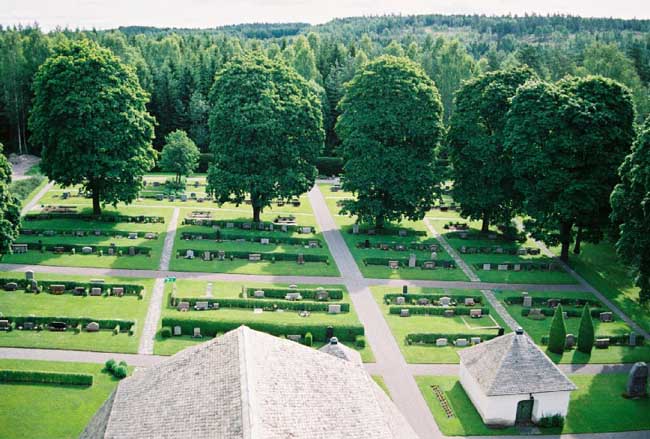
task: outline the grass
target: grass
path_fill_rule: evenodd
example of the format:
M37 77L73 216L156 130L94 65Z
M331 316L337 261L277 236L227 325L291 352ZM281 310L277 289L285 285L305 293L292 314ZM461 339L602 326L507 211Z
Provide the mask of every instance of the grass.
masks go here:
M363 243L366 239L372 243L391 243L408 245L415 242L420 243L440 244L429 232L422 221L404 221L396 226L407 230L428 232L426 236L381 236L355 235L350 232L355 220L351 217L340 215L337 201L352 197L352 193L344 192L331 192L332 185L322 184L318 186L322 192L328 207L341 231L342 235L360 270L365 277L372 278L406 279L460 280L468 280L464 273L459 269L440 269L429 270L402 268L398 270L391 269L387 266L365 265L362 259L371 257L386 258L403 258L408 257L410 253L414 253L418 261L429 260L432 252L413 250L403 251L359 248L358 244ZM437 255L437 260L451 260L451 258L440 245Z
M390 393L382 375L372 375L371 377L384 392L390 397Z
M0 383L0 437L7 439L31 437L36 438L77 438L97 410L104 402L118 383L117 379L101 371L103 365L79 363L34 361L30 360L0 360L0 368L19 370L42 370L60 372L93 374L94 378L93 385L89 387L33 384Z
M37 175L25 179L13 181L10 188L11 193L15 196L24 204L25 204L43 187L47 184L48 180L41 176Z
M71 331L60 332L40 331L22 331L18 330L0 333L0 347L22 347L133 353L137 352L152 291L153 283L152 279L122 278L104 277L106 283L119 282L145 285L144 299L140 300L133 296L115 297L87 297L68 295L53 295L48 293L32 294L22 291L8 292L0 291L0 311L6 315L65 316L131 320L136 321L136 331L133 336L123 333L114 336L111 331L102 331L95 333L82 332L75 334ZM87 282L90 278L79 276L66 276L51 274L37 274L36 278L46 280L74 280ZM23 276L23 272L2 272L0 278L15 278Z
M600 375L571 375L570 379L577 385L578 390L572 392L568 414L561 432L563 434L595 433L646 430L650 429L650 418L646 415L650 409L650 399L625 400L621 395L625 388L627 374L602 374ZM417 376L416 381L441 431L448 436L460 436L477 435L492 436L518 434L517 429L512 427L504 429L490 429L484 425L479 415L461 385L457 377L449 376ZM440 386L448 399L455 416L448 419L431 389L432 384ZM543 433L560 433L559 429L543 430Z
M471 321L467 315L464 319L459 316L451 317L415 315L405 318L388 313L389 307L383 300L384 294L400 292L396 287L371 287L374 299L378 304L397 342L404 357L408 363L445 363L454 364L459 362L457 351L461 349L452 345L445 347L438 347L431 345L407 345L405 341L406 335L410 333L482 334L495 334L497 329L478 329L474 327L468 328L465 322L473 326L478 321ZM422 288L410 288L408 292L413 293L443 294L451 296L456 295L474 295L483 296L479 290L461 290ZM484 298L483 305L490 309L490 315L501 327L508 328L503 321ZM486 327L495 325L491 318L485 316L479 322Z
M562 355L551 353L542 347L553 361L561 363L597 363L601 364L608 363L628 363L650 360L650 345L635 347L611 346L607 349L594 349L590 356L574 349L566 352ZM547 317L543 320L534 320L521 315L523 305L505 303L505 298L517 296L517 292L499 292L497 296L512 316L541 347L541 337L549 335L552 317ZM593 318L596 336L628 335L632 330L626 323L619 319L608 323L601 323L597 318ZM578 336L580 317L570 317L565 320L567 332ZM562 298L563 296L556 292L530 292L529 295L533 297L554 298ZM565 297L597 300L592 294L587 292L577 292Z
M5 263L22 264L33 264L63 266L139 269L154 269L158 267L167 227L173 210L166 208L153 208L117 207L102 210L107 213L113 212L128 215L148 215L165 217L165 223L146 224L132 223L112 223L67 219L63 218L59 219L32 221L23 221L23 228L34 230L83 230L158 232L158 238L154 240L148 240L143 237L136 239L128 239L124 237L96 236L73 237L69 236L54 236L50 237L35 235L21 235L16 243L35 243L40 242L44 244L102 245L107 246L113 243L119 246L140 246L152 248L151 257L145 255L127 256L90 255L74 254L55 254L51 251L43 252L32 250L22 254L11 254L2 256L1 261ZM89 212L91 208L85 208L83 212Z
M300 317L296 311L274 312L264 312L260 314L254 314L252 309L232 308L227 308L197 312L181 313L174 308L169 307L169 297L173 289L172 283L165 286L165 298L163 305L162 317L168 317L230 321L243 324L254 321L258 322L300 324L304 323L329 325L344 324L358 324L359 320L352 305L349 313L331 314L321 312L312 312L309 317ZM154 348L154 353L160 355L171 355L189 346L199 343L206 339L195 339L190 336L177 336L165 339L157 336ZM176 283L176 297L200 297L206 295L207 282L179 279ZM215 281L212 286L212 297L238 298L243 286L239 284ZM374 357L368 343L365 348L359 350L364 362L374 362ZM246 283L246 287L285 287L288 285L254 283ZM352 304L350 298L344 287L337 285L328 287L342 288L344 292L343 299L337 302ZM319 348L322 344L314 343L314 347ZM348 343L349 347L354 347L352 343ZM322 286L328 288L327 284Z

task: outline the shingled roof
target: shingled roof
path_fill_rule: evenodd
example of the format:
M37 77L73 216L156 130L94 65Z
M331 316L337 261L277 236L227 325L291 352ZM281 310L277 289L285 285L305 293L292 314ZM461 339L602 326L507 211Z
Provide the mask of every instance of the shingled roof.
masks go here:
M523 334L509 333L478 345L459 351L461 363L476 380L483 391L488 396L522 394L566 391L571 391L577 388L567 377L529 337Z
M181 438L268 439L283 438L302 439L336 438L357 439L371 437L381 439L418 438L395 406L361 366L284 339L277 338L243 326L222 336L182 351L156 366L140 371L122 381L87 426L80 438Z
M360 365L362 365L362 360L361 356L359 352L343 344L339 343L337 337L332 337L329 343L326 344L319 349L320 352L323 352L341 359Z

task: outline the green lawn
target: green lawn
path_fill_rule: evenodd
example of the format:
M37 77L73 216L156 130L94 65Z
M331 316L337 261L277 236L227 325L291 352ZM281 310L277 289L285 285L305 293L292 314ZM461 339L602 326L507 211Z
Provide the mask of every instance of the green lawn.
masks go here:
M154 269L158 268L167 227L173 210L166 208L150 208L120 207L116 208L106 207L103 212L112 212L128 215L140 215L161 216L165 218L165 223L114 223L68 219L63 218L59 219L32 221L23 221L23 228L37 231L56 230L92 230L130 232L158 232L158 238L154 240L148 240L143 237L135 239L128 239L124 237L100 236L85 236L81 237L63 236L40 236L36 234L20 236L16 243L36 243L51 244L97 245L108 246L112 243L122 247L135 246L149 247L153 250L151 256L141 255L132 256L84 255L78 252L74 256L70 253L56 254L50 251L30 250L26 253L5 255L0 260L5 263L111 268L146 269ZM85 208L83 212L90 212L90 208Z
M412 236L401 237L397 235L381 236L371 236L363 234L355 235L351 233L354 218L339 214L340 207L336 203L342 199L351 198L352 194L340 191L332 192L332 185L322 184L319 187L334 218L350 251L354 257L360 270L365 277L375 278L409 279L462 280L468 280L464 273L459 269L447 269L439 268L432 270L424 270L420 268L411 268L403 267L397 270L390 269L387 265L367 265L363 263L363 258L392 258L399 259L408 258L409 254L414 253L418 261L429 260L432 252L409 249L405 251L389 250L382 250L378 248L359 248L358 245L363 243L367 240L374 244L382 243L389 244L402 244L407 246L414 243L438 244L437 260L452 260L439 243L428 231L425 224L421 221L404 221L400 224L395 226L411 231L427 232L425 236Z
M650 360L650 346L634 347L611 346L607 349L594 349L590 356L580 352L575 349L560 355L549 352L542 346L551 359L560 363L627 363ZM497 296L512 316L541 347L541 338L549 334L552 317L547 317L543 320L534 320L521 315L523 307L518 304L505 304L505 298L518 296L520 293L508 291L498 292ZM594 324L597 336L628 335L632 330L625 322L615 318L615 322L601 323L597 318L593 318ZM597 300L590 292L563 294L555 292L530 292L529 295L533 297L554 298L570 297ZM580 317L570 317L565 320L567 328L567 333L578 335Z
M5 315L24 316L32 314L39 316L85 317L100 319L120 319L136 321L136 331L133 337L124 332L114 336L111 331L102 331L95 333L89 333L85 331L75 334L71 331L60 332L15 330L10 332L0 332L0 347L23 347L82 350L94 351L136 353L138 348L151 295L153 284L152 279L122 278L103 277L106 283L127 283L145 285L144 297L141 301L135 296L109 297L74 296L70 294L54 295L45 292L38 294L26 293L20 290L13 292L0 291L0 312ZM79 276L68 276L36 273L36 280L74 280L87 282L90 278ZM2 272L0 278L20 278L24 276L23 272Z
M639 289L634 284L634 277L627 266L622 263L616 255L615 247L610 242L603 242L599 244L583 243L580 256L570 253L570 265L595 288L609 299L629 317L647 331L650 331L650 305L639 305L638 298ZM559 249L554 247L553 251L559 254Z
M495 334L497 329L481 329L481 327L495 326L494 319L500 327L508 328L484 298L483 306L490 309L490 315L483 317L479 320L472 320L467 316L457 316L451 317L416 315L405 317L388 313L389 307L383 300L384 295L388 293L400 293L397 287L371 287L372 293L382 312L405 358L408 363L459 363L457 352L460 348L454 346L438 347L431 345L407 345L405 341L406 335L410 333L479 334ZM409 288L409 293L438 294L443 294L453 297L453 295L472 295L483 296L479 290L464 290L421 288Z
M101 372L103 365L94 364L21 360L0 360L0 369L54 371L59 372L92 374L94 376L93 385L89 387L34 384L0 383L0 435L3 439L24 438L46 438L53 439L78 437L97 410L104 402L119 382L109 374Z
M600 375L571 375L570 379L578 386L578 390L572 392L568 415L561 433L565 434L592 433L644 430L650 429L650 419L647 415L650 409L650 399L631 400L622 398L621 394L625 389L627 374L602 374ZM448 436L459 436L476 435L493 436L519 434L515 427L504 429L490 429L484 425L479 415L463 389L457 377L449 376L417 376L416 381L441 431ZM432 384L440 386L448 399L454 413L454 418L447 418L439 402L431 389ZM560 433L557 428L541 431L546 434L555 434Z
M390 398L390 393L382 375L371 375L372 378Z
M273 312L266 311L260 314L255 314L252 309L236 308L224 308L219 310L193 311L182 313L168 306L169 298L173 288L172 284L166 284L165 299L161 318L166 317L228 321L245 324L247 322L299 324L321 324L325 325L360 324L353 306L351 305L350 312L338 314L330 314L322 312L313 312L307 317L300 317L297 311ZM157 336L153 351L159 355L172 355L180 350L205 340L206 339L195 339L189 336L177 336L165 339ZM205 296L208 282L181 279L176 282L176 297L198 297ZM224 282L212 282L212 296L216 298L238 298L242 290L242 284ZM362 349L358 349L364 362L374 362L374 357L369 345ZM332 286L322 285L326 288L330 287L343 289L344 293L343 299L336 302L352 304L345 287L338 285ZM249 287L285 287L288 285L255 283L251 282L244 286ZM314 342L314 347L319 347L323 344ZM354 347L354 343L347 343L349 347Z

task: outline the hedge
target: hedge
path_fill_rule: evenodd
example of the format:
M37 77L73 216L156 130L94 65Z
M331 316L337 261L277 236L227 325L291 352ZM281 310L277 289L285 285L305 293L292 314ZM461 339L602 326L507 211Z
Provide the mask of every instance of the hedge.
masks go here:
M442 338L446 338L450 342L455 342L457 339L462 338L467 339L468 343L472 337L480 337L483 342L498 337L498 334L455 334L433 333L408 333L405 339L407 344L435 344L437 339Z
M249 298L254 298L254 292L258 290L263 290L266 298L284 299L287 293L300 293L303 299L316 300L316 294L324 290L312 289L307 289L275 288L246 288L245 293ZM339 289L323 289L328 292L328 296L330 300L343 300L343 290ZM256 298L254 299L258 300L260 299Z
M78 374L44 371L22 370L10 370L2 369L0 372L0 382L9 382L31 383L46 384L69 385L92 386L94 377L90 374Z
M20 233L22 235L35 235L42 234L45 236L68 236L77 237L94 236L123 237L127 238L131 234L136 233L139 238L143 238L148 233L152 233L157 237L154 239L158 239L160 233L154 232L134 231L112 230L82 229L22 229ZM52 235L45 235L46 232L52 232ZM79 231L83 233L83 236L78 236ZM98 235L95 233L97 232L101 233Z
M474 268L479 270L483 270L484 264L490 264L492 270L497 271L499 265L507 265L509 271L514 270L514 265L519 265L522 272L523 271L532 271L536 270L551 271L562 271L561 267L557 263L551 262L546 263L542 262L491 262L487 261L485 262L477 263L473 264Z
M273 231L281 232L283 224L279 224L270 222L256 222L241 220L242 221L232 220L225 220L206 218L195 218L187 217L183 219L183 225L189 225L213 227L217 226L223 229L231 229L231 227L227 227L228 224L232 224L234 228L253 231L270 231L271 224L273 224ZM286 224L287 232L292 232L299 231L303 226L291 224ZM250 225L250 228L244 228L245 223L246 224ZM304 226L305 227L311 227L312 231L315 229L311 226ZM261 224L263 228L259 228Z
M108 251L111 247L117 252L122 252L123 255L128 255L130 247L135 250L136 255L144 255L151 256L152 249L149 247L133 246L107 246L75 244L66 244L52 243L44 244L35 242L26 243L28 249L43 251L55 251L56 248L61 248L63 252L70 252L74 249L77 255L85 255L82 251L83 246L92 248L92 252L88 255L97 255L100 250L106 255L108 255Z
M35 316L3 316L3 318L12 322L17 326L24 326L24 322L32 322L36 325L47 325L53 322L64 322L70 327L74 327L80 324L84 327L91 322L95 322L99 324L100 329L113 330L116 326L120 326L121 332L128 332L135 324L135 322L130 320L110 319L97 319L86 317L78 317L56 316L51 317Z
M471 309L480 309L483 315L489 314L489 308L467 307L452 307L430 306L397 305L389 307L389 314L399 315L402 309L408 309L411 315L444 315L445 311L449 310L453 310L455 315L469 315Z
M609 335L599 334L594 338L610 338L610 345L625 346L631 346L629 343L629 334L619 335ZM645 343L645 336L638 334L636 336L636 344L633 346L643 346ZM547 345L548 343L549 337L544 335L541 339L541 345Z
M369 228L365 228L359 227L359 235L367 235L369 230L374 230L374 234L380 236L399 236L400 230L405 230L400 228L394 227L387 227L380 229ZM427 231L419 230L407 229L407 236L427 236ZM346 229L349 234L353 234L353 228L354 227L350 226Z
M104 214L98 215L74 213L32 213L24 216L23 219L27 221L33 221L57 219L74 219L84 221L88 221L114 223L126 222L129 223L164 223L164 217L156 216L150 216L140 215L136 216L126 215L112 215Z
M225 251L225 259L249 259L249 254L259 254L262 261L287 261L296 262L299 254L293 253L269 252L241 251ZM217 259L218 255L218 250L192 249L179 249L176 254L177 258L184 257L188 250L193 250L195 259L202 260L205 252L210 252L211 259ZM303 254L304 262L319 262L329 264L329 259L326 255Z
M218 303L219 308L246 308L251 309L255 308L272 309L283 309L299 311L327 312L329 305L337 304L341 306L341 312L350 312L350 304L344 303L297 301L279 300L257 299L221 298L191 297L189 298L185 297L181 298L173 297L171 300L171 306L176 307L179 301L189 302L191 309L198 302L206 302L210 304Z
M264 238L268 238L270 243L278 244L301 245L308 245L312 241L317 242L319 247L322 247L322 243L319 239L267 236L263 236L252 234L248 235L244 234L233 234L219 230L214 232L183 232L181 238L185 240L201 239L208 240L227 241L244 240L252 242L259 242Z
M459 304L464 306L464 302L466 298L472 298L476 304L482 304L483 296L461 295L428 294L421 294L409 293L405 295L397 293L390 293L383 296L384 303L388 304L395 303L395 299L398 297L404 297L406 301L405 304L409 304L410 302L419 300L420 299L428 299L432 301L439 301L443 297L448 297Z
M344 160L340 157L332 157L322 156L317 158L316 163L315 163L319 173L319 175L328 176L337 176L343 173Z
M103 283L78 282L74 281L39 280L38 280L37 281L39 286L46 290L52 285L64 285L66 292L71 293L75 287L83 287L88 291L94 287L100 287L104 291L120 287L124 289L124 295L140 295L144 290L144 286L137 284L125 284ZM26 289L29 283L26 279L14 279L7 278L3 279L0 279L0 285L4 288L5 285L12 282L17 284L19 289Z
M183 335L193 335L193 328L200 328L202 336L214 337L218 333L224 333L237 328L242 325L246 325L252 329L268 333L276 336L298 334L304 337L309 331L312 335L314 341L323 342L329 341L326 336L328 325L302 324L269 323L254 321L219 321L196 319L189 319L170 317L164 317L162 320L162 326L170 326L168 327L180 326ZM355 324L343 325L340 324L336 325L331 325L333 329L333 336L342 341L355 342L357 336L364 335L364 328L359 324Z
M398 261L400 267L404 268L408 267L409 258L407 257L383 258L374 257L370 258L363 258L364 265L382 265L388 267L390 261ZM455 262L452 260L435 260L435 268L456 268ZM415 263L417 267L423 267L424 262L429 262L429 260L419 260Z
M595 299L559 298L551 298L530 296L532 299L532 304L534 305L547 304L548 300L556 300L564 306L568 305L570 306L581 307L587 304L591 307L603 307L603 304L599 301ZM519 304L523 305L523 296L512 296L504 298L504 301L509 304Z
M582 313L582 309L572 309L568 308L563 311L567 313L567 317L581 317ZM544 308L538 308L543 315L548 317L552 317L555 312L555 308L542 307ZM601 312L608 312L608 309L599 308L590 309L592 317L599 317ZM527 317L530 313L531 308L523 308L521 312L521 316Z

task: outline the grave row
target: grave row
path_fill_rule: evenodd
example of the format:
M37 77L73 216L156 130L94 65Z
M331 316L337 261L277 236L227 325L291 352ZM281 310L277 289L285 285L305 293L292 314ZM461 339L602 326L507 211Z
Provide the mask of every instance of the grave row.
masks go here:
M503 329L499 328L497 334L455 334L433 333L408 333L405 338L406 345L433 345L438 347L442 347L446 346L450 343L458 347L464 347L471 344L473 345L496 338L504 333Z
M407 229L387 228L378 229L374 228L363 228L358 224L355 223L347 232L355 235L360 234L373 236L373 235L406 237L409 236L428 236L426 231Z
M293 261L301 265L307 262L316 262L329 264L329 258L324 255L318 255L298 253L264 252L229 251L219 250L206 250L184 249L176 251L176 258L195 259L197 255L201 255L200 260L206 261L211 261L215 260L220 261L239 259L244 259L252 262L267 261L272 262L289 261Z
M164 217L158 216L132 215L116 215L110 214L98 215L74 213L64 213L45 212L41 213L31 213L24 216L23 219L27 221L37 221L57 219L71 219L83 221L87 221L113 223L164 223Z
M529 296L527 292L523 292L521 296L513 296L507 297L503 300L509 305L514 304L519 304L525 307L530 307L534 305L539 306L545 306L550 308L554 308L561 304L565 306L583 307L585 305L601 308L605 306L599 300L582 298L569 297L559 298L550 298Z
M627 334L615 335L606 335L600 334L596 336L593 346L598 349L606 349L612 346L626 346L633 347L645 345L645 336L632 332ZM572 334L566 334L566 340L565 347L569 349L573 348L577 344L576 336ZM541 340L541 345L548 345L549 336L543 336Z
M289 287L290 288L250 288L242 287L242 297L255 298L267 298L291 300L293 299L287 296L291 294L296 294L300 296L300 300L313 300L317 301L340 300L343 298L343 290L339 289L326 289L321 287L314 289L298 289L297 286L293 288Z
M214 232L183 232L181 236L183 240L213 240L219 242L233 241L240 242L253 242L266 245L273 244L285 244L297 246L305 246L311 248L318 248L322 246L320 239L313 239L286 237L271 237L252 234L231 234L217 230Z
M523 308L520 315L534 319L539 319L545 317L552 317L555 313L555 307L550 307L546 308ZM610 322L614 321L613 313L604 308L592 308L590 311L592 317L597 318L602 322ZM583 308L563 308L563 313L565 318L578 318L582 316Z
M108 319L95 319L87 317L68 317L64 316L48 317L44 317L31 315L29 316L6 316L0 317L0 330L9 331L13 329L24 330L35 330L66 331L72 329L76 333L80 332L83 328L88 332L97 332L101 330L112 330L114 334L127 333L131 336L135 334L135 322L130 320Z
M283 222L273 221L275 222L255 222L228 220L220 220L208 218L187 217L183 220L183 224L188 225L204 226L211 227L215 230L224 229L235 229L265 231L292 232L297 232L303 234L308 234L315 233L315 229L310 226L298 226L295 222L291 223L289 221Z
M357 242L356 247L363 249L378 249L386 251L392 250L399 251L415 250L422 251L429 251L436 252L440 250L440 245L436 243L431 243L413 242L408 244L393 242L389 243L383 242L372 242L367 239L362 242Z
M57 243L49 244L35 243L19 243L10 245L14 254L21 254L26 253L30 250L36 250L42 253L49 251L55 254L62 254L69 253L73 255L82 254L80 255L117 256L136 256L138 255L151 257L152 250L150 247L130 246L119 246L112 244L108 246L88 245L59 244Z
M400 305L409 304L426 305L449 306L453 307L460 306L474 306L481 303L483 299L482 296L454 296L450 297L445 295L427 294L416 294L412 293L406 294L393 294L385 294L383 298L385 304L393 304Z
M0 279L0 284L2 289L9 292L14 291L23 290L27 293L39 293L43 291L58 295L63 294L71 294L79 296L100 296L104 295L122 297L120 296L131 295L142 298L144 293L144 286L135 284L109 284L100 279L89 282L83 282L52 280L36 280L32 271L27 271L25 279Z
M257 298L258 299L224 298L189 297L178 298L174 296L170 297L170 305L181 312L196 311L218 310L224 308L251 309L254 313L270 312L297 311L320 312L331 314L335 314L346 313L350 311L350 305L347 303L328 303L309 301L301 301L302 297L290 296L297 293L289 293L288 296L294 298L288 298L284 300ZM308 314L301 314L301 316L308 317Z
M20 233L21 235L30 236L37 236L50 237L59 236L82 237L91 236L102 237L104 236L118 238L136 239L141 238L152 240L158 239L158 233L152 232L138 232L113 230L79 229L74 230L64 229L22 229Z
M490 313L489 308L461 307L438 306L430 304L428 305L412 305L390 306L389 309L389 314L394 315L398 315L401 317L409 317L413 315L425 315L449 317L464 315L468 315L472 318L480 318Z
M522 256L532 254L539 254L539 249L529 248L523 248L509 247L505 248L500 246L482 246L478 247L470 246L462 246L458 248L458 249L461 254L502 254L515 255Z
M418 261L414 254L408 258L363 258L362 262L366 265L374 265L385 266L391 269L410 268L433 269L439 268L454 269L457 267L453 260L430 260Z
M561 271L561 267L557 263L551 262L547 263L545 262L527 262L507 263L480 263L474 264L474 268L485 271L490 271L495 269L499 271L533 271L537 270L544 271Z

